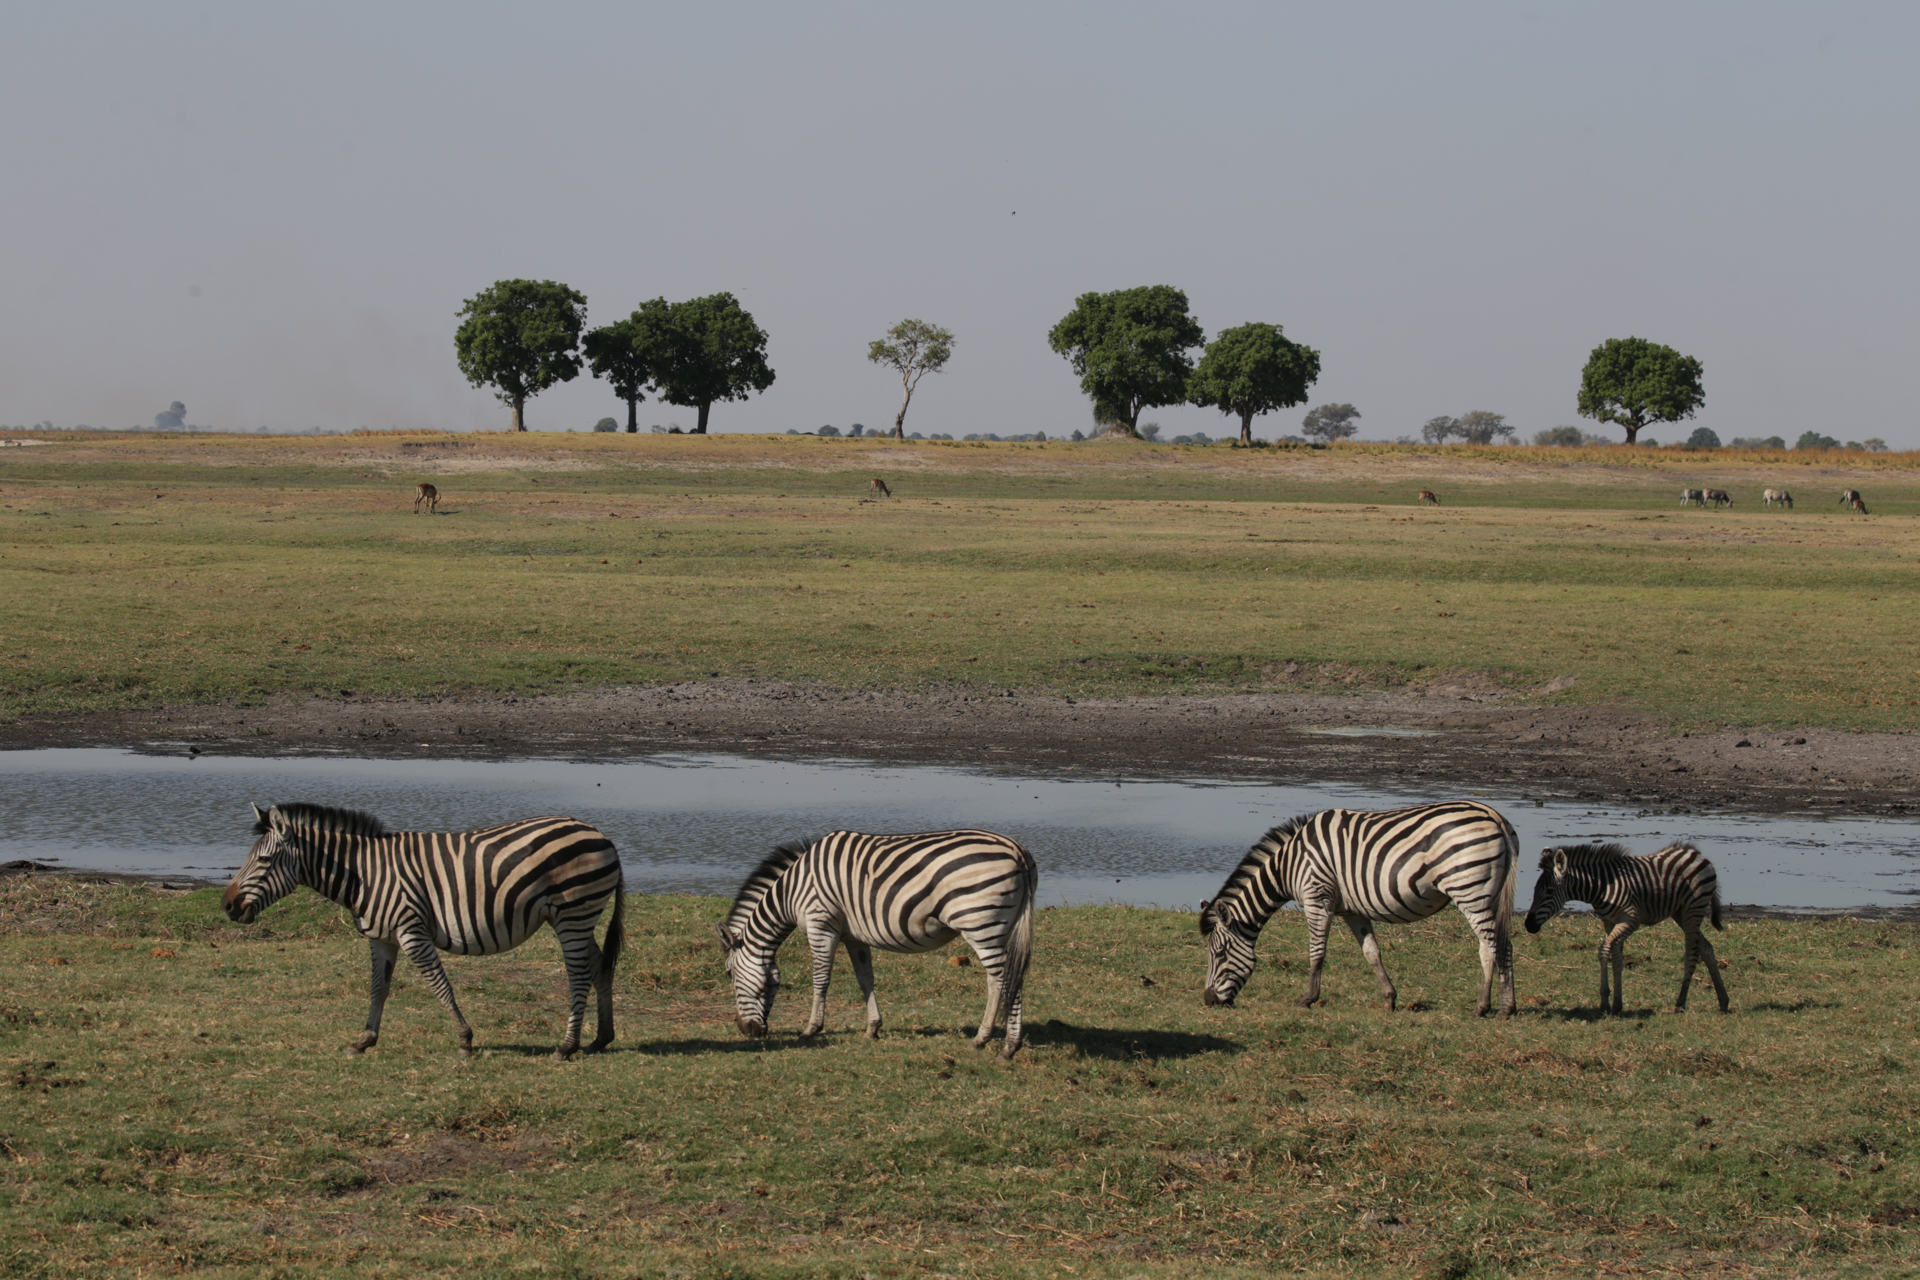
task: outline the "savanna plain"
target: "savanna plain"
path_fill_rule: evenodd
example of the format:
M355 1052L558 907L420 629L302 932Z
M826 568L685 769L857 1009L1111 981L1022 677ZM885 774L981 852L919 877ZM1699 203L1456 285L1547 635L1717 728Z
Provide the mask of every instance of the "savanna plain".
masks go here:
M1204 957L1192 915L1108 907L1042 911L1027 1001L1029 1044L1009 1066L965 1046L984 980L957 952L877 962L886 1032L870 1044L843 976L821 1041L798 1043L798 996L783 995L770 1041L738 1038L712 933L718 899L631 898L613 1052L555 1065L564 986L550 937L507 956L449 964L482 1052L461 1063L445 1016L412 975L401 976L379 1048L357 1060L339 1052L365 1016L365 948L338 911L303 891L245 930L219 916L215 895L39 876L2 879L0 1270L8 1274L951 1275L1910 1273L1920 1229L1913 926L1880 921L1732 921L1717 941L1734 1007L1721 1017L1704 985L1673 1015L1680 937L1670 926L1634 937L1626 1016L1599 1015L1592 921L1566 918L1516 942L1521 1013L1505 1023L1470 1016L1479 967L1457 914L1382 934L1403 1010L1384 1012L1353 947L1334 945L1326 1002L1296 1009L1305 951L1297 916L1277 917L1237 1008L1201 1008ZM872 691L940 686L1102 696L1269 689L1286 680L1389 689L1447 671L1517 700L1633 707L1690 723L1907 731L1920 697L1910 576L1920 558L1920 458L1819 455L1347 446L1318 450L834 441L803 437L101 437L0 450L0 713L15 726L132 708L372 695L463 698L729 677ZM1733 491L1730 511L1679 510L1682 486ZM412 513L418 480L440 487L442 515ZM1792 488L1794 511L1762 509L1761 487ZM1848 515L1833 500L1858 487L1874 515Z

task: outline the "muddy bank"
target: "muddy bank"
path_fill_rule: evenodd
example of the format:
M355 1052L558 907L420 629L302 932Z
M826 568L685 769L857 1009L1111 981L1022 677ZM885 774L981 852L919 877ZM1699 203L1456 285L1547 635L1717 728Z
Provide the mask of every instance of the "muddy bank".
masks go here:
M312 753L494 758L526 755L600 757L667 752L711 752L1102 773L1342 782L1391 786L1495 788L1523 798L1574 799L1617 805L1902 816L1920 808L1920 739L1911 734L1857 734L1821 729L1674 734L1658 721L1605 708L1527 707L1438 691L1329 695L1276 693L1101 699L983 693L979 691L856 692L746 680L720 680L556 697L487 697L457 700L382 700L350 696L281 698L259 707L193 707L41 718L0 726L0 749L92 746L258 756Z

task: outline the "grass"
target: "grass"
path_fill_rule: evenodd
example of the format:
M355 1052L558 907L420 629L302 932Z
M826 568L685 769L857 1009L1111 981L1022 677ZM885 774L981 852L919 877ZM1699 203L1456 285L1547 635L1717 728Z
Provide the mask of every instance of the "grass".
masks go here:
M453 445L379 437L288 439L99 437L0 453L0 717L280 696L526 694L726 675L876 687L965 684L1082 694L1291 687L1398 687L1476 677L1521 694L1666 712L1682 723L1905 729L1920 705L1912 569L1920 554L1920 456L1358 447L1319 451L1129 446L911 445L789 437L481 437ZM1728 512L1678 511L1673 490L1687 484L1732 487L1740 504ZM446 496L442 518L412 515L411 482L431 474ZM1758 489L1792 482L1804 501L1794 513L1757 509ZM1847 484L1867 491L1874 517L1848 516L1822 496ZM901 501L866 502L866 477L888 473ZM1447 507L1414 507L1421 486L1439 488Z
M942 957L881 957L877 979L889 1030L871 1044L843 963L822 1043L797 1043L802 997L783 994L770 1042L738 1039L710 931L719 899L632 899L614 1052L559 1067L546 1059L562 1028L562 972L550 935L506 957L448 962L481 1051L461 1064L447 1018L410 974L399 981L379 1049L358 1060L339 1052L365 1016L365 950L337 911L302 891L247 931L225 923L212 889L184 895L56 878L0 880L0 1034L7 1072L0 1128L0 1272L12 1275L302 1275L881 1276L1495 1275L1557 1273L1912 1274L1920 1240L1920 1150L1913 1135L1920 1036L1909 1001L1917 931L1855 921L1733 923L1719 939L1735 1010L1721 1018L1702 984L1687 1016L1664 1013L1678 976L1679 934L1667 927L1634 938L1625 1017L1599 1017L1591 921L1561 920L1517 945L1523 1012L1507 1024L1472 1019L1476 953L1456 914L1382 932L1404 1011L1385 1014L1354 947L1334 947L1324 1006L1295 1009L1305 946L1297 916L1277 918L1238 1009L1202 1009L1203 955L1191 915L1110 907L1041 912L1028 1003L1032 1041L1010 1067L965 1048L982 979Z

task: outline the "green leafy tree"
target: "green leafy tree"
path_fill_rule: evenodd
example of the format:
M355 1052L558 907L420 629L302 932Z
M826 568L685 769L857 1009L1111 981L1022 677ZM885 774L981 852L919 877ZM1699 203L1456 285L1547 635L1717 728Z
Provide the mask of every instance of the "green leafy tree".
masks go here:
M1422 427L1422 439L1428 443L1442 444L1452 436L1458 434L1460 422L1450 416L1442 415L1428 420Z
M941 371L951 356L955 339L953 334L943 328L915 319L906 319L892 327L883 339L874 340L870 345L868 355L870 361L892 369L900 375L903 386L903 398L892 432L893 438L904 438L904 418L918 382L927 373Z
M1485 445L1490 444L1497 438L1510 439L1515 435L1515 429L1506 423L1503 414L1476 410L1463 415L1455 421L1454 432L1468 443Z
M587 363L594 377L606 379L617 397L627 404L627 432L637 434L637 404L644 399L643 390L652 378L652 371L636 344L641 336L640 325L631 317L590 331L584 335L582 346Z
M1578 447L1584 443L1583 431L1577 426L1565 425L1537 432L1533 438L1534 445L1544 447Z
M1841 448L1840 442L1834 438L1809 429L1796 440L1794 448L1801 451L1812 450L1831 450Z
M1783 450L1787 447L1784 438L1779 436L1769 437L1737 437L1732 440L1732 447L1748 449L1774 449Z
M1715 431L1706 427L1697 427L1690 435L1686 443L1687 447L1697 449L1717 449L1721 447L1721 442Z
M1640 430L1653 422L1676 422L1692 417L1704 401L1702 362L1667 347L1634 337L1608 340L1593 350L1584 369L1577 401L1579 415L1624 427L1627 444L1635 444Z
M1188 313L1188 300L1183 291L1161 284L1107 293L1088 292L1077 298L1075 308L1048 333L1051 348L1068 359L1081 381L1081 390L1095 402L1096 421L1104 409L1127 435L1138 437L1138 417L1144 409L1185 402L1192 365L1186 352L1204 343L1203 329Z
M596 422L593 429L595 433L618 433L620 424L612 417L603 417Z
M1302 420L1302 429L1305 436L1330 442L1352 437L1359 429L1354 425L1363 415L1350 403L1330 403L1317 406L1307 413Z
M766 361L767 336L729 292L677 303L658 298L642 304L631 318L639 328L634 345L649 368L660 400L698 410L694 434L707 434L711 404L717 401L745 400L749 394L765 391L776 377Z
M169 408L156 415L154 419L156 429L164 431L176 431L185 429L186 410L183 403L176 400L170 404Z
M1286 339L1280 326L1255 321L1220 333L1207 347L1189 379L1187 394L1189 402L1240 418L1240 443L1252 444L1251 426L1254 416L1303 403L1320 370L1319 352Z
M567 286L552 281L502 280L467 301L459 314L466 318L455 333L456 350L460 369L473 386L492 385L499 399L511 407L514 431L525 431L525 400L557 383L572 380L580 372L579 342L586 315L586 297Z

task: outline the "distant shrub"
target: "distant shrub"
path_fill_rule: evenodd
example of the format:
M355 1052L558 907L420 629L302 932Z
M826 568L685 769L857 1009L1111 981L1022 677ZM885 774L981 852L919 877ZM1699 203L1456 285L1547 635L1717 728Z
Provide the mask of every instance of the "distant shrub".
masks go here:
M1532 441L1538 447L1579 447L1585 442L1584 432L1578 426L1564 425L1536 432Z
M1717 449L1721 447L1721 442L1717 434L1711 429L1703 426L1695 429L1691 434L1686 442L1687 447L1697 449Z
M1136 429L1141 439L1149 441L1158 441L1160 427L1159 423L1143 423Z
M613 417L603 417L596 422L593 428L594 433L615 433L619 431L619 425Z
M1075 429L1069 438L1073 441L1084 441L1086 438L1083 432L1079 429Z
M1832 437L1824 435L1816 431L1808 430L1799 437L1794 446L1796 450L1833 450L1841 448L1840 442Z
M1768 437L1736 437L1731 442L1731 447L1746 449L1786 449L1786 443L1784 438L1776 435Z
M823 425L814 433L821 437L839 437L841 433L837 428L831 425Z

